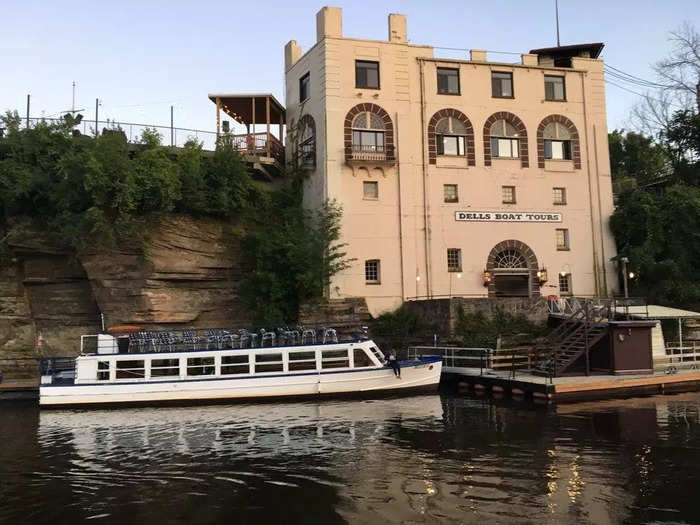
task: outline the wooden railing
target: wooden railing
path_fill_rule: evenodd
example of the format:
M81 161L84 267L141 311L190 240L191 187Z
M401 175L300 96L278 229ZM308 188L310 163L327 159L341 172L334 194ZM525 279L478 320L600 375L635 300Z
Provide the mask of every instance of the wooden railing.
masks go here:
M235 148L240 151L253 155L265 156L269 156L281 163L284 163L284 146L273 134L265 132L260 133L254 133L231 136Z

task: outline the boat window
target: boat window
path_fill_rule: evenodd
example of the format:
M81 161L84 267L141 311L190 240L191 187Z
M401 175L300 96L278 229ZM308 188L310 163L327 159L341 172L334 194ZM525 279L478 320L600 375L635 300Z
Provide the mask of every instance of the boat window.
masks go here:
M213 375L215 370L214 363L214 356L210 357L187 358L187 375L190 376Z
M144 360L123 360L119 361L116 361L116 379L131 379L144 378L145 375L144 370Z
M151 361L151 377L179 376L179 359L155 359Z
M98 361L97 372L97 380L101 381L105 380L109 380L109 376L110 362L108 361Z
M221 375L244 374L249 374L250 370L249 365L249 354L243 355L236 355L222 356L221 367Z
M384 360L384 357L380 350L376 347L372 346L370 349L371 351L381 364Z
M366 353L365 349L361 348L354 348L354 368L375 366L368 354Z
M316 354L314 351L306 352L289 352L289 371L308 370L316 370Z
M255 373L266 372L279 372L283 371L282 353L275 353L273 354L257 354L255 357Z
M347 349L345 350L322 350L322 369L349 367L349 354Z

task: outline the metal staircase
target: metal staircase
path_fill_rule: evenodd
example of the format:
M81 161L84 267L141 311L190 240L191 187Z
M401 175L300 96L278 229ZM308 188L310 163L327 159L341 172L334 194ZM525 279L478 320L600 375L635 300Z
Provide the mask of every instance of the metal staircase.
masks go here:
M566 310L559 311L557 317L561 318L562 322L556 329L549 333L542 344L538 346L537 352L538 358L533 368L533 373L554 377L564 374L581 356L586 356L586 371L589 371L588 358L588 353L592 347L607 335L609 326L607 322L611 315L611 301L604 299L597 299L577 298L572 301L568 301Z

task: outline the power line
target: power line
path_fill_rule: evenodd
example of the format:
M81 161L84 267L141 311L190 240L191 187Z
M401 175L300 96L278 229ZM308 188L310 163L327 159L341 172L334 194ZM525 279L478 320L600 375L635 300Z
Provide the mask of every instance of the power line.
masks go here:
M650 81L625 72L607 63L606 62L605 67L611 69L616 72L629 78L633 80L652 86L664 88L667 86Z

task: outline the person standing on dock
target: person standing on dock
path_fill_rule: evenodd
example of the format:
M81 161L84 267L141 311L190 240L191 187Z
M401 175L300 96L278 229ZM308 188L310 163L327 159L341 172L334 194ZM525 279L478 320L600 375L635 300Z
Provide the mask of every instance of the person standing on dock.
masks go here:
M400 379L401 375L400 365L394 350L392 350L387 359L387 363L393 370L396 377Z

